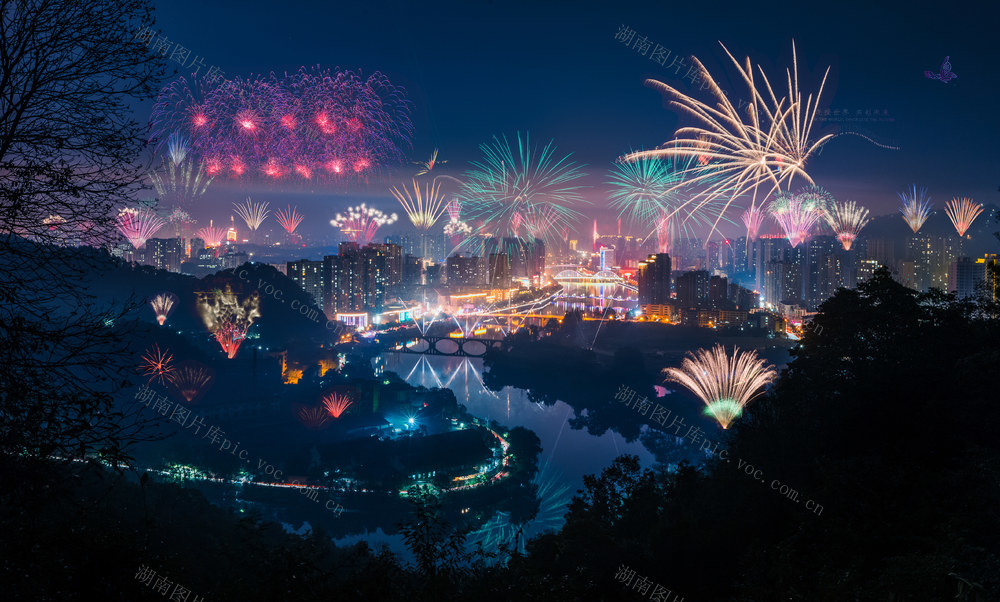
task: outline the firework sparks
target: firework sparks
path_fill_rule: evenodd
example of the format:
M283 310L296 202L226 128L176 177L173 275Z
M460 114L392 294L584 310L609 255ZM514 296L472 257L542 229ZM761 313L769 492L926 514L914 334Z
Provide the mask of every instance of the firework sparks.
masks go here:
M204 322L230 360L234 358L248 330L256 318L260 317L259 308L259 298L256 292L241 300L228 285L224 291L201 292L197 293L197 306Z
M235 210L245 222L250 229L254 234L269 214L268 208L269 202L254 203L249 196L243 205L234 203Z
M312 430L319 430L324 428L329 425L330 417L325 408L312 406L305 407L299 406L296 412L297 417L306 427Z
M807 161L832 135L825 135L814 141L810 140L813 124L829 71L828 67L817 92L804 98L799 88L797 54L793 43L793 67L786 70L788 90L787 95L779 98L760 66L762 88L759 89L748 57L743 65L722 45L748 87L752 100L743 114L734 107L703 64L695 58L691 59L718 101L714 108L657 80L646 80L644 84L672 98L670 105L696 118L701 124L697 127L681 127L675 134L676 140L662 149L632 153L623 159L631 161L647 156L693 158L697 160L688 168L691 183L701 183L712 177L715 183L686 202L698 205L720 198L727 198L723 211L737 197L749 191L753 193L751 204L755 206L759 187L764 184L770 187L763 198L785 187L790 188L793 178L800 177L812 184L812 180L804 168Z
M449 217L449 221L459 221L461 214L462 204L457 198L453 198L447 206L447 210Z
M381 226L394 223L398 218L396 213L388 215L374 208L368 208L363 202L361 205L349 208L346 214L339 214L330 222L332 226L339 228L346 234L350 240L359 244L367 244L372 241L377 231Z
M149 176L159 197L176 207L187 204L204 194L212 180L211 174L207 174L205 164L197 163L188 156L188 147L186 139L176 132L168 138L169 160L165 160L158 171L149 172Z
M394 86L379 72L366 77L352 71L324 70L317 67L290 74L243 78L238 77L212 82L202 78L186 79L182 77L161 90L152 113L153 132L157 140L174 131L182 132L190 141L190 152L205 162L208 176L226 173L238 177L260 174L269 179L279 179L293 174L308 180L321 173L340 179L352 174L367 175L372 168L402 160L401 147L407 144L411 133L410 106L403 89Z
M214 222L210 219L210 226L199 229L195 235L205 241L206 247L216 247L220 246L226 235L226 230L214 227Z
M436 165L447 163L447 160L437 160L439 150L435 148L432 153L431 158L427 161L421 161L413 162L413 164L422 166L415 175L418 176L426 174L433 170Z
M975 202L972 198L954 198L946 204L945 211L961 238L965 233L974 221L983 211L983 205Z
M445 197L440 194L440 183L434 182L425 184L423 191L414 178L412 182L413 194L406 188L398 189L394 187L390 188L391 193L399 202L412 223L418 230L428 230L446 211Z
M456 219L448 222L444 227L444 233L449 236L452 247L457 248L472 232L472 228L466 222Z
M178 365L171 375L168 384L169 389L175 394L188 403L193 403L205 393L214 381L214 373L209 367L205 366L194 360L188 360Z
M751 205L743 214L741 219L746 227L748 244L757 237L765 216L761 206Z
M150 305L156 316L158 324L162 326L167 318L172 312L179 298L171 292L164 292L156 295L150 300Z
M518 134L517 140L518 152L514 153L505 137L501 138L494 137L492 144L479 145L485 156L482 160L472 162L472 169L468 171L460 193L463 208L469 212L468 219L478 224L476 233L491 236L497 239L518 238L520 226L530 210L550 210L558 222L572 222L581 215L569 205L585 202L580 192L583 187L577 182L586 175L568 157L556 158L554 143L550 141L540 151L531 145L527 134L523 140Z
M116 221L118 229L133 246L137 250L165 224L164 220L148 209L139 209L125 208L120 211Z
M720 217L721 204L713 201L698 206L686 205L679 194L693 161L691 158L676 160L666 160L651 156L645 156L632 161L617 161L612 169L608 183L612 186L611 205L619 209L619 217L625 217L642 228L650 228L647 238L655 232L661 252L667 252L682 233L689 238L694 237L692 227L700 224L709 225Z
M147 385L155 381L165 385L171 377L174 367L172 364L173 360L173 356L169 353L169 349L165 351L160 350L156 343L154 346L148 349L143 357L143 362L139 367L149 379Z
M337 393L331 393L322 397L322 403L329 415L336 419L340 417L353 403L347 394L342 395Z
M926 188L917 189L916 185L913 185L910 191L898 194L901 200L901 205L900 210L904 220L911 229L914 234L918 232L930 214L930 209L931 205L930 200L926 195Z
M720 344L710 350L700 349L694 353L688 353L679 368L671 367L663 370L667 380L683 385L703 401L706 406L705 414L714 418L725 429L740 415L745 407L764 387L775 379L777 374L773 366L769 365L753 351L741 352L736 347L731 358Z
M769 204L769 209L772 216L780 226L793 248L805 241L816 222L820 220L832 198L826 191L816 187L810 187L794 193L781 193Z
M861 229L868 223L868 210L852 201L848 201L842 204L832 203L830 207L824 214L826 220L845 250L850 250L853 243Z
M303 221L304 217L303 215L297 212L296 208L293 208L289 205L286 210L280 210L276 211L276 218L284 230L295 240L295 231L299 224Z

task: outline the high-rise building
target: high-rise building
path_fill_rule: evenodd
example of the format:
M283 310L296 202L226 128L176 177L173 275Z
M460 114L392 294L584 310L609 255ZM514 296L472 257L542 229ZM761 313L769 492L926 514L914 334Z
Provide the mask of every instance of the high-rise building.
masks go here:
M878 259L861 259L857 269L857 283L859 284L868 280L873 277L876 270L882 265ZM901 279L912 278L912 262L902 262L900 275ZM905 286L913 286L905 282L900 282ZM910 274L906 275L907 268L909 263L909 268Z
M713 309L728 309L732 306L729 300L729 286L727 277L717 276L711 276L709 280L709 291L708 298L709 306Z
M984 281L986 276L983 264L976 263L967 257L958 257L951 265L948 274L949 280L948 291L956 293L958 299L973 297L976 293L976 285Z
M327 285L324 267L324 261L302 259L294 262L287 262L286 267L287 276L295 282L304 291L310 295L320 309L325 309L325 289Z
M327 274L327 286L324 292L327 301L324 309L329 316L337 313L369 311L380 311L384 305L392 272L393 255L395 250L385 245L373 244L361 247L352 242L340 243L337 255L324 257L324 269Z
M387 280L386 285L388 290L395 292L402 286L403 280L403 250L399 245L388 243L380 244L376 243L372 243L366 246L379 250L387 259Z
M169 239L150 238L146 242L144 250L145 264L164 270L175 272L180 271L180 266L183 246L180 239L175 238Z
M447 282L450 287L463 287L461 286L474 287L486 285L487 278L485 262L479 257L463 257L459 254L455 254L447 259Z
M512 273L511 269L510 256L504 253L491 253L488 257L488 263L487 268L489 281L489 285L493 288L498 289L503 289L510 288L512 281Z
M649 255L646 260L639 262L636 278L638 285L638 299L640 306L649 305L664 305L670 302L671 286L672 263L670 255L665 253Z
M678 276L676 280L677 302L681 308L697 308L708 307L709 303L710 276L708 271L704 270L696 270L687 272Z
M809 309L816 310L820 304L833 295L837 288L843 285L842 261L839 256L843 251L839 242L833 236L816 236L805 243L805 250L806 262L804 266L804 292L803 299Z

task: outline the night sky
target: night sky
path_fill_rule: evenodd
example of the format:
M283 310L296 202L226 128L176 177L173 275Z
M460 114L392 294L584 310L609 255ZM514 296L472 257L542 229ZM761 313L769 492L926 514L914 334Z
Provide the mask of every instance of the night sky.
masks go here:
M831 69L821 108L887 112L892 122L860 123L863 132L899 150L883 150L855 135L835 138L808 165L809 174L839 200L857 200L879 215L896 211L897 194L912 183L927 187L937 210L952 196L970 196L986 204L999 202L996 141L1000 128L996 114L1000 52L995 44L996 8L926 9L911 3L888 9L877 3L826 3L801 6L705 2L628 4L620 2L424 2L346 3L202 2L175 0L157 5L158 26L165 35L221 69L227 77L298 70L303 64L381 72L406 89L413 106L414 134L407 161L426 159L435 146L449 163L441 171L456 176L481 154L477 147L495 135L529 132L537 144L554 139L560 153L571 153L590 175L586 196L594 205L580 209L610 232L614 219L601 184L613 159L631 149L652 148L670 139L678 126L694 123L664 108L660 94L642 85L644 78L656 78L684 90L689 82L614 38L622 24L679 55L697 55L734 98L748 97L718 42L723 42L737 58L759 63L774 83L791 63L792 38L797 42L801 90L816 91L826 65ZM357 201L368 201L385 210L398 211L384 180L350 190L330 185L275 191L215 180L195 218L229 216L231 202L249 195L276 203L295 202L307 213L306 231L315 236L335 233L327 223L334 213ZM946 84L923 77L924 70L937 71L947 54L958 77ZM392 172L393 179L408 178L417 169L407 164ZM818 133L858 128L843 124L825 124ZM590 223L582 223L579 232L590 232ZM738 209L728 217L738 222ZM710 100L707 90L697 98Z

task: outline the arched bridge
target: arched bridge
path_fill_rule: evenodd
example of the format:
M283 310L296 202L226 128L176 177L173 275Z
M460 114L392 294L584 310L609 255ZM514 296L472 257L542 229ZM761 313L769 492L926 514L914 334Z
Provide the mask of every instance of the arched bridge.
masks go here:
M464 357L483 357L489 348L502 348L503 340L470 338L461 338L426 336L421 335L416 338L401 344L394 350L404 353Z

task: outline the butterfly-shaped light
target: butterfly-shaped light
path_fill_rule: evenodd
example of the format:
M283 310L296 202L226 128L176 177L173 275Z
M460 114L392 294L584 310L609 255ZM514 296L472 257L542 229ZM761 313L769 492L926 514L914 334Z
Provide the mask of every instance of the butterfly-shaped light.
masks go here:
M941 81L943 83L948 83L950 80L959 77L951 71L952 66L950 62L950 56L946 56L940 68L940 73L934 73L928 70L925 71L925 77L932 79Z

